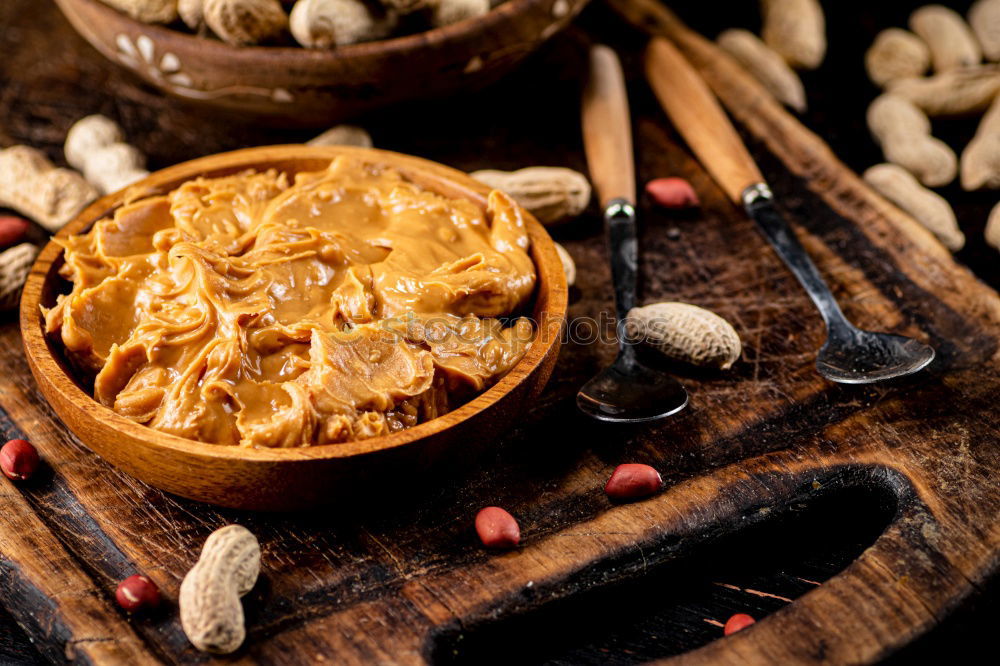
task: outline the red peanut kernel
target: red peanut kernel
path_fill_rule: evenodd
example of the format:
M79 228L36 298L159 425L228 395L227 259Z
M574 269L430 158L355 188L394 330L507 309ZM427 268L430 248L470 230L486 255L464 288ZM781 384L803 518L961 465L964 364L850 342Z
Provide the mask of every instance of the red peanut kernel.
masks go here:
M755 623L755 619L751 616L747 614L738 613L731 616L724 625L723 631L725 636L727 636L731 634L744 629Z
M0 215L0 249L11 246L21 241L27 233L30 227L30 223L26 220L20 217L8 215Z
M663 485L662 479L656 469L648 465L642 464L620 464L614 471L605 486L605 492L610 498L621 500L640 498L652 495L660 491Z
M653 179L646 184L646 192L656 204L665 208L680 209L695 207L700 203L698 197L690 183L682 178L668 177Z
M479 537L484 546L488 548L511 548L518 545L520 538L520 530L517 522L513 516L505 510L499 507L492 506L484 508L478 512L475 521L475 527Z
M154 608L158 606L161 598L158 587L148 577L141 575L134 575L125 579L118 585L115 596L120 607L131 613Z
M0 471L9 478L16 481L23 481L29 479L37 470L40 461L38 453L34 446L24 439L15 439L9 441L0 448Z

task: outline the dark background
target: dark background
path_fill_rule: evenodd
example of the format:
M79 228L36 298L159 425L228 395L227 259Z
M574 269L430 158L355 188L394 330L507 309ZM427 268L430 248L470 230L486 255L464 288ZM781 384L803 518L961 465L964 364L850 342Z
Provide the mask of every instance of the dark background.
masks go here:
M794 509L787 518L717 544L699 555L654 571L639 582L586 595L529 618L471 632L457 658L444 641L439 659L473 664L507 661L542 663L629 663L690 649L722 635L714 622L740 611L762 618L841 570L878 536L893 515L891 499L848 494ZM303 141L317 132L267 129L244 119L220 116L174 103L111 65L78 39L48 0L4 0L0 5L0 146L26 143L43 149L60 164L65 131L77 118L100 112L119 120L129 138L150 156L151 170L198 156L245 146ZM370 130L377 146L428 157L462 168L514 168L535 164L567 165L584 171L577 107L583 48L591 37L615 45L624 58L636 121L667 125L642 79L637 60L645 40L596 1L573 28L554 39L509 78L485 91L457 98L394 108L356 120ZM865 76L862 55L879 29L905 25L908 14L923 2L826 1L829 43L826 61L819 70L802 74L811 107L802 118L857 172L883 159L864 126L865 108L878 91ZM996 578L929 633L889 659L890 663L940 662L990 653L989 631L1000 617ZM997 252L982 241L987 214L998 199L997 192L964 193L956 184L939 190L954 206L968 243L957 257L993 287L1000 287ZM710 36L729 26L759 29L757 2L703 1L670 3L689 24ZM35 664L41 659L21 630L0 610L0 664ZM934 122L934 132L959 152L976 130L975 118ZM557 237L595 234L601 225L594 209L577 223L556 233ZM531 659L496 649L513 638L541 645ZM946 2L963 13L971 2ZM640 162L644 146L635 146Z

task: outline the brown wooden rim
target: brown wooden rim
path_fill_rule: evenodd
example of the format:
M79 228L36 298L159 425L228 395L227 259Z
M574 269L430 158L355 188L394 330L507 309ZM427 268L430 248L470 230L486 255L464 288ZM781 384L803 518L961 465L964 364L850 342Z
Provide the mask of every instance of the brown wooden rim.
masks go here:
M429 30L387 39L341 46L331 49L315 49L303 47L273 46L237 46L173 29L162 25L143 23L97 0L58 0L57 4L64 2L74 2L88 4L109 15L113 15L132 25L134 29L157 37L187 41L191 47L203 49L206 56L225 56L250 62L259 59L283 59L287 57L304 58L318 62L342 58L399 52L403 54L412 50L445 42L455 37L481 32L501 25L527 8L549 2L549 0L507 0L492 8L487 14Z
M67 401L76 405L88 400L99 410L101 418L128 436L184 453L221 459L280 462L343 458L396 448L441 431L438 421L443 418L454 420L452 427L492 405L533 373L545 359L554 345L559 344L568 300L565 276L551 237L540 223L524 211L538 274L545 273L552 282L546 295L545 321L539 323L536 342L522 360L492 387L456 409L438 418L392 434L359 441L291 448L251 448L204 443L162 432L134 422L103 406L79 387L50 354L40 311L42 289L52 264L61 256L62 248L51 239L40 252L25 283L20 310L20 325L24 346L46 351L33 357L38 369ZM186 180L204 172L215 172L226 169L260 167L268 160L330 159L343 154L355 155L370 162L381 163L438 177L471 193L482 206L490 188L472 179L465 173L425 159L378 149L331 146L284 145L250 148L199 158L158 171L135 184L135 188L157 188L167 183ZM120 204L124 190L99 198L54 236L61 238L81 231Z

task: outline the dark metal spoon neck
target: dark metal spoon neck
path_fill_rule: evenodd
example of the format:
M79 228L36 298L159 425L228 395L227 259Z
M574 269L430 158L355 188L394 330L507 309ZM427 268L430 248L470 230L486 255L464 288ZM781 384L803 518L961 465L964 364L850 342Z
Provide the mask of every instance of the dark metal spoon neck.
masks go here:
M638 261L636 219L636 211L633 203L623 198L614 198L607 203L604 215L609 242L610 257L615 293L616 314L618 322L622 322L636 303L636 288Z
M792 272L807 292L819 311L830 333L846 334L855 327L847 320L819 271L812 261L787 222L775 208L773 194L766 183L756 183L746 188L742 195L744 207L749 216L753 219L779 256Z

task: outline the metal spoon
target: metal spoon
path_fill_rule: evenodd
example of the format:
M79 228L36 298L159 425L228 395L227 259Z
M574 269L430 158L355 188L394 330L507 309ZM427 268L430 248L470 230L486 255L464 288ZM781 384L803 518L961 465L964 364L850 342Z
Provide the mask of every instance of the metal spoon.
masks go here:
M827 328L827 339L817 355L816 368L823 377L835 382L856 384L877 382L914 373L926 367L935 357L934 348L904 336L865 331L855 327L846 319L821 275L783 217L775 210L772 193L728 118L705 83L681 53L668 40L657 38L651 41L646 56L646 74L657 98L675 126L704 166L735 203L742 204L777 253L803 286L819 310Z
M914 373L926 367L934 358L935 352L932 347L907 337L891 334L870 332L857 328L847 320L822 277L784 218L775 210L770 189L762 182L747 187L742 196L745 209L782 259L803 286L817 307L826 325L828 337L817 355L816 368L821 375L834 382L856 384L877 382Z
M590 74L583 98L582 122L588 166L597 192L604 207L614 285L619 352L615 362L584 385L577 395L577 404L583 412L599 420L615 422L640 422L665 418L683 409L689 400L685 389L670 375L646 365L638 358L636 346L626 339L623 322L636 301L637 248L635 201L635 182L629 110L623 75L617 56L607 46L595 45L590 51Z

